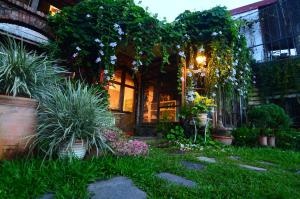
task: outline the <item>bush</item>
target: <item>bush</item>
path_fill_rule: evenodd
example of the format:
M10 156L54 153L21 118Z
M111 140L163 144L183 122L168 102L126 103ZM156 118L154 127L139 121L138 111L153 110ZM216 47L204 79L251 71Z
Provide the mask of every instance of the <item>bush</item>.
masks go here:
M241 127L242 128L238 128L232 131L232 134L234 138L234 144L238 146L257 146L258 144L258 138L260 130L255 128Z
M97 90L81 83L77 81L74 85L71 81L66 81L66 85L62 88L57 86L52 88L45 93L46 96L40 104L38 115L39 122L38 127L38 132L34 141L33 147L37 146L40 149L45 152L47 156L51 157L63 146L71 147L76 140L81 140L85 141L88 149L96 146L97 150L107 148L105 141L102 135L104 130L113 126L114 124L114 119L112 114L107 109L105 101Z
M276 143L277 147L284 149L287 149L300 150L300 132L298 132L292 129L288 130L283 131L283 130L277 132L276 135Z
M267 105L262 105L251 108L248 113L248 118L251 126L258 128L264 129L268 129L268 128L273 130L282 129L287 129L289 128L291 124L291 120L289 116L285 113L284 109L274 104L265 104Z
M178 125L176 126L170 130L166 136L167 139L171 141L180 141L185 139L184 129L180 126Z

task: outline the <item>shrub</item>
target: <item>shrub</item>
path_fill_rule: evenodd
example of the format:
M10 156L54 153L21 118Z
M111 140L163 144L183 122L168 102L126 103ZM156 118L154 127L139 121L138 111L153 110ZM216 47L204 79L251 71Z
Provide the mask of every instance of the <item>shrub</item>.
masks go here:
M32 51L27 52L22 42L18 44L15 40L9 39L4 43L0 43L0 94L4 94L8 95L24 97L33 97L38 98L37 94L39 90L43 89L48 88L56 81L60 79L57 74L64 72L62 68L55 66L55 61L50 59L43 55L39 55Z
M260 130L256 128L240 127L242 128L238 128L232 131L232 134L234 138L234 144L238 146L256 146L258 143L258 138Z
M101 98L101 93L97 92L94 88L91 88L79 82L73 83L70 81L66 81L64 88L54 87L46 93L47 97L46 96L40 105L38 117L39 120L38 131L32 147L37 146L46 153L46 156L52 157L53 154L58 151L60 147L66 145L70 148L76 140L82 140L86 142L88 150L95 146L97 149L103 149L108 147L105 142L105 140L102 135L104 130L113 126L114 124L114 119L112 114L108 110L103 98Z
M285 113L284 109L274 104L265 104L267 105L262 105L251 108L248 113L248 117L250 124L254 127L260 128L262 129L266 129L268 128L273 130L280 129L287 129L289 128L291 124L291 120L289 116Z
M279 148L286 149L300 150L300 132L298 132L292 129L288 130L282 130L277 132L276 135L276 144Z
M180 141L185 139L184 129L180 126L178 125L176 126L172 129L170 130L166 136L167 139L171 141Z

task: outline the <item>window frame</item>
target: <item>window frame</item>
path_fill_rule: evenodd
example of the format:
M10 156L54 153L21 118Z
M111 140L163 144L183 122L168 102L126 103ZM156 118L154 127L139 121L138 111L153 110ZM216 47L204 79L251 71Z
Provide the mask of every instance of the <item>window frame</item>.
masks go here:
M114 111L122 113L133 113L135 112L134 107L135 109L136 93L136 82L134 78L132 78L133 82L134 82L134 86L128 85L124 82L126 82L126 74L131 75L129 72L129 71L123 69L119 69L121 72L121 82L119 82L112 80L109 82L112 83L114 85L119 85L120 87L119 105L119 107L118 109L114 109L110 108L111 111ZM130 88L134 90L133 108L132 111L124 111L123 105L124 105L125 88Z

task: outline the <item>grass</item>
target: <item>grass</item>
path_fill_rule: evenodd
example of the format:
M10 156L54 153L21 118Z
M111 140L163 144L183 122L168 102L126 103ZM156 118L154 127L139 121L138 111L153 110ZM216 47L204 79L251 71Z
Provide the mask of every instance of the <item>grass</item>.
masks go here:
M166 149L162 149L152 148L149 156L145 158L123 157L117 157L109 156L82 161L74 161L70 162L58 160L52 161L47 161L42 164L42 160L33 159L27 160L3 161L0 165L0 198L36 198L48 192L55 192L57 198L88 198L87 184L97 180L108 179L114 176L126 176L132 179L139 188L146 192L149 198L253 198L300 198L300 175L294 172L300 169L300 152L284 151L273 149L231 148L219 149L207 148L200 152L189 153L182 155L176 154L172 154ZM159 172L170 172L187 178L194 181L198 184L197 188L192 189L167 183L154 175ZM183 160L187 160L197 162L196 156L204 155L210 157L215 157L219 163L215 164L207 164L206 169L202 171L188 171L179 163ZM268 168L267 172L258 172L246 170L238 167L237 163L243 163ZM260 160L271 162L275 164L274 166L269 166L259 163ZM231 155L241 156L241 160L232 160L227 157Z

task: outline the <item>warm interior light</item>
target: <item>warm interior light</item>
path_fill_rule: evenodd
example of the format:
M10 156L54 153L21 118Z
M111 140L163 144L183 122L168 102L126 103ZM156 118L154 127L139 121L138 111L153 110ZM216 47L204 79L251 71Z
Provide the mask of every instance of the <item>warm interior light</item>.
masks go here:
M200 64L205 64L206 62L206 57L202 55L198 55L196 58L197 63Z
M56 7L52 5L50 5L49 12L51 16L55 15L56 13L61 12L59 11L61 10Z

